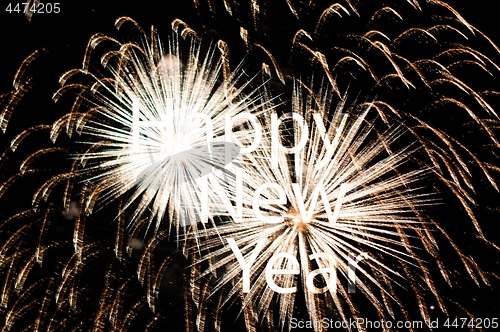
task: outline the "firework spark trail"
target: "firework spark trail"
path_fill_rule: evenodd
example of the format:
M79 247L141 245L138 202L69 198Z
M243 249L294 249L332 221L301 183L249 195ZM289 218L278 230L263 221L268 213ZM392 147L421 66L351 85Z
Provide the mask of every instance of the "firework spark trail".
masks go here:
M436 102L446 102L449 93L442 91L438 86L457 87L462 93L459 99L468 98L467 103L460 104L457 100L448 100L466 111L473 121L477 122L487 132L490 139L498 146L498 142L486 124L480 121L480 111L471 111L471 104L477 104L491 119L498 119L498 116L489 103L484 92L472 89L474 85L470 78L461 76L457 69L462 67L473 66L490 75L498 71L499 66L486 55L466 44L478 32L497 53L500 49L489 39L468 23L459 13L444 2L436 1L395 3L379 8L375 2L373 6L365 6L347 1L333 4L318 1L303 5L302 14L312 21L317 21L313 35L303 28L297 30L295 34L291 35L290 62L303 57L304 50L313 65L319 63L339 96L341 91L338 86L343 74L347 74L349 81L353 77L365 80L376 93L386 88L397 89L403 93L411 93L411 90L425 88L434 90ZM253 45L265 52L267 59L263 65L266 71L272 66L278 78L283 81L283 75L271 45L260 40L265 34L255 33L252 40L244 27L240 27L241 35L249 52ZM371 18L366 25L352 26L349 17L366 15ZM333 29L338 29L334 46L323 35L329 35L329 24L344 22L346 25L333 25ZM254 19L271 23L274 19L266 16L267 9L256 12ZM408 27L403 24L403 19L413 19L413 14L422 19L422 23L417 22L418 26ZM271 3L267 1L257 3L253 1L247 4L251 7L270 7ZM415 58L414 47L424 47L421 51L424 56ZM433 11L443 10L443 15L430 16L424 14ZM412 112L401 109L402 115L409 116ZM418 43L407 49L403 46L413 42ZM290 7L291 14L295 15L296 11ZM391 12L396 19L390 21ZM424 109L433 106L422 105Z
M427 224L418 211L424 206L432 203L432 199L415 188L416 182L430 172L426 168L407 171L398 171L414 152L414 146L392 151L393 143L406 132L400 125L379 133L375 128L376 112L368 102L346 110L342 100L334 111L324 107L332 99L332 91L320 91L313 97L309 94L303 95L300 88L296 87L292 102L292 111L303 116L310 132L305 148L292 156L280 151L277 170L272 167L272 138L266 134L261 148L241 162L245 176L243 198L248 210L257 189L268 182L282 187L287 199L273 206L263 203L261 208L268 218L284 218L279 220L264 222L256 218L253 211L247 211L243 223L228 223L200 233L200 237L207 237L200 249L206 252L197 263L224 256L198 277L202 277L215 270L227 266L227 270L211 292L216 292L227 284L242 277L242 264L234 262L233 246L222 245L220 237L233 239L247 263L252 260L251 256L260 250L254 248L260 239L264 239L262 250L250 270L250 288L243 295L242 307L254 314L253 320L265 316L274 296L275 286L270 286L265 267L273 255L285 253L290 254L299 262L302 285L310 318L318 323L323 319L321 301L312 293L324 293L325 289L310 293L307 289L311 287L306 279L314 267L309 261L313 254L325 253L331 256L339 277L330 285L331 275L327 279L335 306L344 321L346 316L335 290L348 302L351 313L357 318L356 307L348 300L346 284L352 269L352 256L361 257L368 253L365 267L359 266L357 271L365 277L356 280L356 285L380 312L380 302L368 282L385 292L387 287L370 274L374 270L379 270L390 281L397 273L384 263L388 256L418 268L422 261L409 244L410 238L419 237L422 245L435 253L436 249L426 234ZM279 294L279 320L282 327L287 325L293 313L295 294ZM294 274L283 274L273 281L287 289L294 285ZM267 200L279 200L280 196L275 190L264 190L261 195ZM226 301L242 291L242 280L230 290ZM305 130L292 132L291 142L300 142ZM321 269L332 268L324 256L316 264ZM292 260L278 264L281 269L293 269ZM329 113L333 119L323 128L317 124L322 123ZM351 113L347 121L341 122L347 112ZM270 118L263 117L263 123L271 124ZM323 186L326 197L318 186ZM334 136L340 137L334 144ZM314 119L313 113L320 115ZM386 297L394 299L389 293Z

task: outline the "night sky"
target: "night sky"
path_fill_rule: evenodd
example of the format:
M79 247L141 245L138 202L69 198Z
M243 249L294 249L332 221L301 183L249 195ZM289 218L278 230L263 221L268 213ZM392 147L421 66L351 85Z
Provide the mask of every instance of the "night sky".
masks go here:
M58 79L65 71L81 66L89 37L99 32L122 41L139 35L129 25L118 32L113 22L122 15L135 19L147 32L152 24L162 36L171 34L171 21L178 17L202 36L205 42L223 40L229 45L231 66L235 67L243 59L249 75L258 75L262 62L270 62L263 52L258 52L255 47L247 53L240 36L240 25L273 54L287 77L309 77L313 71L319 77L323 73L320 66L310 64L310 57L302 53L290 57L290 38L300 28L313 31L317 20L297 19L289 11L285 0L267 0L265 17L254 26L247 1L241 1L233 18L225 11L222 0L215 0L212 9L202 0L198 9L191 0L138 1L131 2L103 0L99 1L65 2L60 4L61 13L34 14L30 23L22 13L6 13L7 0L0 7L0 36L1 44L0 95L12 90L12 80L22 61L37 49L41 54L28 69L27 76L32 77L30 90L15 108L6 132L0 135L2 153L18 133L33 125L51 123L66 113L71 104L71 98L55 103L50 99L59 86ZM491 289L480 280L478 287L468 276L462 264L445 238L441 236L437 239L444 242L439 253L458 283L452 289L443 281L435 267L430 268L439 293L445 298L451 298L470 310L476 317L500 319L500 283L498 277L490 275ZM438 184L428 184L443 192L440 197L442 204L429 208L428 215L444 228L466 255L470 255L486 273L500 274L500 252L477 238L477 233L457 199ZM88 228L88 235L101 244L104 254L88 268L84 275L88 297L83 308L68 317L68 330L87 331L88 325L78 325L75 321L91 321L103 286L103 271L105 266L116 264L110 249L114 240L113 209L110 207L101 211ZM172 242L164 241L156 253L174 254L175 262L165 275L162 281L158 320L155 331L171 331L184 330L182 274L187 264ZM499 227L500 215L499 194L480 176L474 176L475 200L474 213L488 240L500 247ZM449 134L463 141L489 164L500 167L495 153L490 153L491 142L473 130L462 126L463 117L439 110L435 113L421 115L431 118ZM491 1L467 1L447 0L470 23L500 45L497 8ZM10 216L29 208L33 190L41 183L39 178L22 182L0 198L0 222L4 223ZM414 91L400 94L397 89L386 89L379 92L378 97L419 113L418 106L433 97L417 87ZM50 141L40 135L27 146L1 162L0 170L1 182L9 178L28 154L42 147L50 146ZM500 90L500 70L492 71L493 76L489 77L465 70L463 74L471 85L480 90ZM70 256L72 229L62 218L54 223L50 239L58 243ZM222 331L238 331L245 328L236 304L224 312ZM348 29L335 23L316 38L317 47L328 49L327 43L335 44L337 31ZM500 65L500 56L481 37L470 38L470 44ZM115 272L122 278L133 278L139 258L133 255ZM70 161L68 156L57 159L45 159L43 167L53 174L68 167ZM146 305L128 331L143 331L154 315L148 311ZM340 75L341 86L366 93L370 84L356 79L349 81ZM41 270L34 274L49 278L51 271L61 271L56 257L50 257ZM289 81L284 85L274 76L270 81L271 90L286 97L291 90ZM16 226L4 224L0 230L4 240L15 232ZM79 147L62 133L59 142L70 150ZM366 308L374 318L373 309L357 294L353 298L358 301L361 312ZM414 319L420 319L413 295L408 309ZM141 286L133 280L128 300L141 292ZM306 308L297 300L297 316L307 320ZM464 317L458 306L450 308L450 317ZM419 15L409 15L406 25L419 24ZM431 317L445 319L445 315L437 309L430 309ZM300 10L308 0L303 0L297 5L299 17L319 17L303 14ZM0 266L0 285L6 281L6 266ZM423 49L415 48L404 52L418 58ZM0 308L1 326L6 313L6 308ZM500 100L493 100L491 105L500 110ZM103 71L94 61L90 70ZM319 1L316 9L325 8L326 1ZM499 183L499 172L491 171L492 176ZM389 5L399 1L376 1ZM20 331L22 325L18 324L11 331ZM431 298L426 304L437 307ZM357 20L348 23L356 29ZM365 17L359 24L365 24L369 20ZM34 313L25 315L32 320ZM104 330L111 330L107 324Z

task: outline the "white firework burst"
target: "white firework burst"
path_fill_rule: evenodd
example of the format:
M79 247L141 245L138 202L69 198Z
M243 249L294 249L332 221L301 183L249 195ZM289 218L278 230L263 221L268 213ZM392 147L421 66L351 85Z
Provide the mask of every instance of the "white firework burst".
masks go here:
M347 107L345 99L330 109L332 91L321 90L314 96L311 90L304 96L301 88L296 87L292 100L292 112L281 117L281 134L288 132L289 144L273 150L273 133L264 136L260 149L251 154L239 156L243 171L243 223L231 222L197 234L208 239L198 249L203 253L197 263L207 260L212 262L207 270L199 275L200 278L219 269L224 271L212 293L236 281L225 301L240 293L247 323L264 316L272 323L270 304L278 292L280 325L285 326L292 316L296 289L303 288L310 318L321 327L326 298L319 295L328 291L336 309L342 319L347 318L341 298L347 302L352 315L357 316L356 307L347 294L358 288L385 318L373 286L381 292L384 302L391 298L399 302L388 290L399 275L386 261L393 259L406 266L423 264L410 242L411 237L419 238L420 246L435 254L436 250L424 218L420 214L421 207L433 203L433 199L420 188L415 187L417 181L428 175L428 167L404 169L417 148L411 144L396 148L398 141L406 132L403 125L388 127L382 132L377 130L380 119L373 103L368 102ZM276 133L279 123L269 115L260 118ZM293 130L287 120L293 117L300 124ZM297 285L297 273L301 282Z
M78 175L84 175L94 191L85 202L85 211L91 212L98 197L104 202L126 197L122 210L131 209L130 224L145 219L158 230L164 220L170 219L170 228L174 225L179 234L179 227L191 225L196 228L197 222L206 222L219 205L231 204L229 200L203 203L201 177L207 169L211 172L225 167L225 155L238 154L238 147L234 144L225 142L225 119L240 114L244 117L257 112L262 106L262 100L256 93L259 88L250 88L249 83L240 83L243 73L241 66L230 73L224 51L224 45L219 43L220 57L212 46L205 53L199 40L193 36L188 51L182 53L178 34L174 31L165 49L154 31L152 39L146 38L141 45L133 42L123 43L101 35L94 36L89 43L85 62L91 52L101 41L111 40L119 45L119 49L108 52L103 55L101 62L111 73L111 77L100 78L85 70L78 69L67 72L61 79L63 86L55 95L56 100L66 91L75 88L83 90L78 97L82 96L93 103L87 112L71 113L54 126L54 132L59 132L64 125L74 128L88 138L85 143L91 145L88 151L79 156ZM83 73L92 77L94 81L91 85L66 84L67 80L76 73ZM242 126L237 125L232 138L246 140L249 131ZM223 172L215 172L223 186L231 175ZM133 21L127 17L117 20L118 28L126 21ZM206 185L212 190L216 190L211 182Z

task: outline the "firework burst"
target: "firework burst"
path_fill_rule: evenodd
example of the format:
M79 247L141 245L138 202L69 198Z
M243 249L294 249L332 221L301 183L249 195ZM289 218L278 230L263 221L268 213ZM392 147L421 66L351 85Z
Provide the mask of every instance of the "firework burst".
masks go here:
M164 220L168 219L179 234L179 227L190 225L196 228L197 222L207 222L207 218L201 221L202 203L200 178L204 169L224 169L225 154L239 154L236 145L226 142L225 119L245 112L247 116L261 107L261 101L253 90L248 95L243 93L248 83L240 84L241 68L229 73L224 53L216 60L215 50L210 47L206 57L202 57L200 43L192 40L188 53L184 55L180 50L178 36L174 33L165 50L153 29L153 36L139 45L135 43L118 43L118 50L105 53L100 62L112 73L111 77L99 78L90 73L87 68L91 51L102 41L116 41L101 35L94 36L89 42L83 69L71 70L61 77L62 88L55 94L54 99L59 100L61 94L73 89L78 89L77 106L84 100L89 109L84 111L77 107L53 127L53 141L61 129L75 130L83 135L83 141L91 145L86 153L78 157L78 174L95 188L85 203L84 212L91 213L97 198L112 201L127 194L123 209L134 209L129 220L132 226L147 213L149 224L155 224L156 232ZM88 85L67 84L77 73L90 76L96 81ZM240 128L232 134L236 137L247 139L249 131ZM127 21L135 22L127 17L116 21L117 28ZM231 204L227 199L219 204ZM218 44L223 50L223 43Z
M218 258L201 277L220 268L227 269L211 292L215 292L225 285L241 278L229 292L228 298L243 291L242 305L252 318L265 317L273 324L268 311L276 292L279 299L279 321L281 326L288 325L293 314L297 288L295 275L299 274L310 318L320 327L324 314L325 300L333 303L342 321L347 320L342 303L347 302L352 315L358 318L356 306L347 295L357 287L368 298L384 317L373 286L381 291L383 301L388 303L390 299L401 305L388 291L399 274L385 262L394 258L407 267L423 267L423 261L416 253L412 238L420 238L420 246L437 255L427 223L418 210L433 201L416 187L416 182L429 173L428 169L403 170L414 152L414 147L408 146L396 151L394 145L406 131L400 125L380 132L375 129L378 115L372 103L358 104L348 108L343 100L330 110L332 92L324 88L313 96L308 93L304 97L300 88L296 88L292 100L292 111L307 120L287 138L304 148L294 154L284 153L283 148L273 155L271 134L264 137L263 148L243 162L243 200L250 211L242 223L228 223L198 235L210 238L199 248L206 252L197 263ZM322 272L328 272L322 287L318 287L313 278ZM326 126L322 123L329 115L331 119ZM224 238L230 245L222 245L220 237ZM353 278L356 267L361 277ZM317 295L325 293L329 290L329 298ZM435 289L429 278L428 288ZM274 157L278 167L272 167ZM289 270L287 275L278 269ZM265 122L272 125L269 117ZM422 312L424 319L429 317Z

